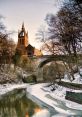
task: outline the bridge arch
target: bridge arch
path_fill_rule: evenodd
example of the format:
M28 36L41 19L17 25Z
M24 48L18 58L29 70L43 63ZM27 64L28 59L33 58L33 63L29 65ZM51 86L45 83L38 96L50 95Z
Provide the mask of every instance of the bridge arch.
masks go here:
M42 62L41 60L38 66L38 68L41 68L48 63L54 61L61 61L67 63L69 62L69 59L71 64L72 63L75 63L76 62L76 58L74 56L62 55L56 55L52 56L48 56L48 58L46 55L46 59L42 59ZM70 59L68 58L70 57Z
M36 61L36 74L37 74L38 81L42 81L43 80L43 66L46 65L48 63L57 61L56 62L60 62L61 61L63 64L66 64L66 66L70 59L71 59L70 63L74 61L75 58L74 58L74 56L71 57L71 56L68 56L68 55L54 55L55 56L45 55L40 57L34 57L35 61ZM69 58L70 57L70 58Z
M58 60L54 58L48 58L45 60L41 61L39 65L38 64L38 68L41 68L48 63L56 61L62 61L63 63L63 61L62 59L58 59ZM64 61L65 62L66 62L68 61Z

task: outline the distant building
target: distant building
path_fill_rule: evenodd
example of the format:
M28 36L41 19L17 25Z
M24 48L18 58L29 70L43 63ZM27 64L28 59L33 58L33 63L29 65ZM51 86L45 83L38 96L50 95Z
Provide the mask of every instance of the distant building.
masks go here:
M18 38L17 49L16 47L17 51L19 51L21 55L25 55L33 57L34 56L42 56L42 54L41 50L39 50L34 47L30 44L29 45L28 38L28 31L27 33L24 26L24 22L22 25L22 27L20 31L18 31Z

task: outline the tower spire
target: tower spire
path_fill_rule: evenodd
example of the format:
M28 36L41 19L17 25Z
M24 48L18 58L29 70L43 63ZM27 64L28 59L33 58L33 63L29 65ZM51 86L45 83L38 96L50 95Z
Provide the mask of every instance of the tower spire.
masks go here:
M24 21L22 24L22 29L24 29Z

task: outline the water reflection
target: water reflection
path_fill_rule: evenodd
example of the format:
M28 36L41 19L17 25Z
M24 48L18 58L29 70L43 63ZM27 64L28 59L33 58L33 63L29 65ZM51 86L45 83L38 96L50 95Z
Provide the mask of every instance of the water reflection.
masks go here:
M36 104L30 100L28 99L27 98L24 90L16 90L18 91L11 92L11 93L6 95L2 97L1 96L0 103L0 117L29 117L33 116L34 112L35 114L35 110L36 108L40 109L40 107Z
M0 97L0 117L51 117L52 114L52 117L82 117L82 116L80 116L82 112L81 112L79 116L79 114L75 116L69 116L59 113L58 113L54 110L55 111L51 111L50 108L44 109L42 108L45 108L41 106L41 109L40 106L39 106L28 98L27 99L26 92L24 89L18 89L20 90L15 90L11 92L10 93L5 95L5 96ZM63 109L62 103L60 102L57 103L59 104L55 106L58 107L56 106L61 107L61 105ZM70 110L73 111L75 110ZM65 108L65 105L64 106Z
M50 114L48 110L46 109L41 110L41 109L36 108L35 111L34 115L31 117L50 117Z

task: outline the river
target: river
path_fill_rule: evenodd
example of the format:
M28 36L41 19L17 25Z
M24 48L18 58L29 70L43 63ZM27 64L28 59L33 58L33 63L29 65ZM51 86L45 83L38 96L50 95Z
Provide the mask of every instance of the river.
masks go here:
M80 116L69 116L61 114L57 112L51 107L50 107L43 103L39 101L32 96L28 94L26 94L26 90L24 89L16 89L2 96L0 96L0 117L82 117ZM36 99L37 100L37 104L36 101Z

